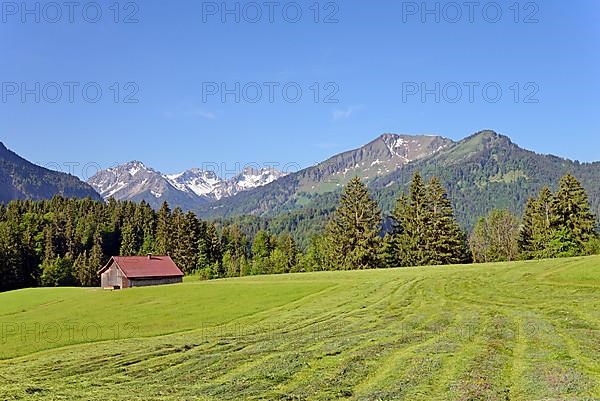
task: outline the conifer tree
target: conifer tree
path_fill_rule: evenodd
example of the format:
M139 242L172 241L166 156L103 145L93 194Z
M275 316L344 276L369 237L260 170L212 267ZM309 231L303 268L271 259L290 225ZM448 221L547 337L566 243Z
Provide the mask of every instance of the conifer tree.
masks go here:
M84 252L79 254L75 260L74 265L74 270L77 280L81 286L85 286L91 281L88 277L90 269L88 263L88 253L86 249Z
M136 238L135 230L132 224L127 223L122 227L121 236L121 240L120 255L125 256L132 256L137 255L137 251Z
M233 225L223 229L223 239L225 251L223 255L223 268L227 277L237 277L246 275L250 273L248 263L247 251L248 249L248 241L245 235L237 225Z
M162 255L169 255L172 251L172 237L171 210L167 202L164 202L159 210L157 214L157 222L155 248L155 253Z
M196 254L199 234L199 222L195 214L191 212L189 212L183 216L178 208L173 212L173 228L176 240L174 246L173 256L174 260L184 273L189 274L196 270L197 258Z
M297 266L298 262L298 254L299 252L295 241L293 237L289 234L283 234L277 242L276 250L277 249L282 252L284 263L283 269L277 269L285 273L296 271Z
M540 193L538 198L530 198L526 205L523 217L523 222L519 236L519 249L525 259L541 258L549 256L547 248L553 236L553 231L550 223L554 220L551 208L553 200L553 195L548 187L544 187Z
M394 261L395 266L418 266L427 265L432 260L429 239L429 233L432 216L430 202L425 184L419 172L415 172L411 183L408 196L404 194L401 195L391 216L395 229L393 236L386 241L388 252L397 252L397 256L389 255L385 258L389 261Z
M351 180L346 186L341 197L339 206L327 226L326 233L329 257L333 264L334 268L347 270L377 268L381 266L381 239L379 235L381 228L381 212L377 204L370 196L367 188L357 176Z
M551 225L554 229L559 230L564 229L568 235L577 243L580 251L584 249L584 244L596 236L596 222L595 218L590 211L588 196L581 184L573 175L567 173L560 181L559 191L555 195L551 205L552 215L552 220Z
M93 245L90 252L88 260L86 265L87 269L85 273L82 277L81 284L84 286L97 286L100 280L96 273L104 266L104 264L108 261L104 254L103 247L103 241L101 233L99 229L97 229L93 237Z
M430 259L427 264L436 265L458 264L467 261L467 247L464 236L454 215L454 210L445 190L438 179L433 177L430 182L427 189L431 211L431 220L428 230L427 239Z
M223 277L224 275L222 259L223 259L221 241L214 223L203 223L198 240L198 248L197 269L202 272L202 276L207 279L219 277Z
M392 215L393 229L386 237L384 241L386 264L391 267L406 266L440 265L453 264L467 262L470 258L465 235L461 230L455 217L453 207L440 181L434 176L426 186L421 176L417 171L414 176L410 186L409 195L402 195L399 199Z

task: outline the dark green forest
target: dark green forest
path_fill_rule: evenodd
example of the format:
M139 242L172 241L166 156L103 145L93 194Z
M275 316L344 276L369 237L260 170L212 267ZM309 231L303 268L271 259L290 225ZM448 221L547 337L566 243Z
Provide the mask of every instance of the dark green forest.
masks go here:
M205 279L324 270L359 269L435 265L586 255L600 252L595 216L591 212L588 195L579 181L573 175L565 175L556 186L556 193L548 188L524 201L524 217L505 209L499 209L481 217L470 234L459 225L451 198L440 180L434 176L427 181L416 171L408 188L396 201L391 213L384 219L380 204L371 194L367 185L357 176L346 185L335 207L329 210L311 209L291 213L269 220L249 216L232 220L203 221L192 212L183 212L179 207L172 210L166 202L157 212L146 203L110 200L106 203L90 199L69 199L58 196L45 201L17 200L0 206L0 291L39 286L95 286L99 285L97 272L113 255L170 255L186 275L198 275ZM305 239L301 245L296 238Z

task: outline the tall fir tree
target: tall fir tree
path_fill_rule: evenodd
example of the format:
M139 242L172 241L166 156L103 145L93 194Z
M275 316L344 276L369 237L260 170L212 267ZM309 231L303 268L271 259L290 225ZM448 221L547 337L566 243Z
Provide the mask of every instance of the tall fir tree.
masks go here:
M168 255L172 253L172 240L173 242L172 234L172 215L171 210L167 202L164 202L159 210L157 214L157 223L155 241L155 253L159 255Z
M203 222L201 226L198 242L197 270L200 271L203 277L208 279L212 278L223 277L224 275L222 260L222 244L216 227L214 223L207 223Z
M413 176L408 195L403 194L399 199L392 215L393 230L384 239L386 264L391 267L404 266L442 265L468 262L470 257L465 234L461 230L455 217L453 207L440 181L434 176L426 186L419 172Z
M126 223L122 228L121 233L121 238L120 255L125 256L132 256L137 255L138 251L136 241L137 243L136 236L134 225L130 223Z
M176 209L173 214L174 234L176 240L174 246L173 256L174 260L184 273L189 274L193 273L196 269L197 261L197 247L200 228L198 219L194 213L189 212L183 215L179 209Z
M381 230L381 212L376 202L370 197L367 186L356 176L346 186L341 196L340 203L326 229L326 235L330 259L334 268L345 270L377 268L381 266L381 239L379 235Z
M282 267L284 268L275 268L280 272L287 273L296 271L298 263L298 248L296 242L293 237L289 234L284 234L278 239L276 249L282 253L285 264Z
M428 229L427 239L430 259L427 264L436 265L443 265L463 263L468 262L469 258L468 253L468 247L463 233L455 217L452 204L448 197L446 190L442 187L441 183L436 177L432 177L427 189L431 211L431 220Z
M581 251L583 250L586 242L596 237L596 219L590 211L590 207L587 193L579 181L572 174L566 174L560 181L559 189L554 198L551 206L552 214L552 220L551 224L554 229L559 230L564 229L569 236L577 243Z
M402 194L398 200L391 217L396 230L386 242L387 252L396 252L396 256L389 254L385 258L390 262L395 263L394 267L403 266L418 266L427 265L432 259L428 235L432 217L430 203L426 186L419 172L415 172L411 183L408 195Z

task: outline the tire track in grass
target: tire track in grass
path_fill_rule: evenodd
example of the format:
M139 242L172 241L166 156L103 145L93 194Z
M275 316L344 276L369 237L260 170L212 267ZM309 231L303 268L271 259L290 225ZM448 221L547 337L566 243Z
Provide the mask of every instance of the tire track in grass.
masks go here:
M526 352L523 358L523 362L526 368L522 376L522 381L525 395L523 399L560 399L571 400L589 396L590 378L578 369L577 358L571 354L563 336L561 336L552 320L538 312L532 312L525 317Z
M398 333L404 333L407 326L407 321L412 315L403 320L396 319L392 324L384 320L387 308L383 309L381 304L378 310L378 328L369 332L362 332L359 325L352 333L336 333L334 337L325 332L328 341L319 343L317 348L322 355L315 361L310 362L308 367L295 376L294 380L278 389L281 394L292 394L299 396L306 393L306 388L312 388L312 391L319 391L314 381L315 376L329 378L319 380L323 387L330 390L331 385L343 386L342 393L349 394L354 384L341 377L348 377L352 372L354 376L366 375L373 365L385 354L392 352L396 348L423 339L423 337L397 338ZM354 346L336 344L335 338L347 339L354 338ZM361 355L361 360L357 359L355 355ZM406 304L407 309L412 305Z
M448 399L459 401L483 400L488 401L501 401L510 400L510 381L507 377L510 373L512 358L512 350L514 346L514 322L505 314L498 310L492 310L486 309L486 324L483 333L482 351L470 363L459 378L451 383L447 395Z
M409 392L420 385L424 379L430 377L441 368L441 363L435 350L445 345L443 341L448 332L457 329L459 322L455 320L449 320L447 314L440 314L438 308L438 314L430 313L431 319L426 322L418 333L423 336L419 341L400 349L393 350L379 362L379 366L370 372L361 382L356 383L355 390L357 400L386 399L396 399L392 397L403 397ZM385 391L381 390L386 387Z
M450 385L458 378L464 367L478 355L483 350L484 344L482 333L481 310L472 306L467 310L461 309L455 313L460 313L460 320L455 330L451 330L446 333L443 339L446 343L446 347L434 351L442 358L442 366L436 375L432 376L428 382L421 387L407 395L407 399L418 401L426 401L433 400L440 401L446 399Z
M513 314L517 323L515 344L513 352L512 368L510 382L510 400L524 400L526 396L523 380L527 368L526 367L525 358L527 347L525 332L525 318L523 313L519 311L514 311Z
M592 354L597 356L597 350L589 349L585 349L586 339L579 338L577 335L581 330L576 327L590 328L589 322L580 320L577 314L567 311L563 311L559 314L561 319L556 318L550 319L553 329L563 342L569 359L572 374L579 374L588 386L582 386L583 395L590 396L600 397L600 381L592 379L595 377L600 377L600 359L589 357L589 351L596 352ZM590 332L598 336L598 331L594 330ZM600 337L596 337L596 341L600 342ZM557 312L553 312L551 316L555 316ZM587 340L591 340L588 336Z

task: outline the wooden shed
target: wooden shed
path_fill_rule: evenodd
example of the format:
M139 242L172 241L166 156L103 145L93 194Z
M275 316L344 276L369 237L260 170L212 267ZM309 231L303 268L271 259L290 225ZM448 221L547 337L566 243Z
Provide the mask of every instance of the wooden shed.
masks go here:
M149 256L119 257L112 257L109 261L98 273L101 277L101 287L107 289L121 289L133 287L137 287L181 283L183 279L184 274L177 266L169 256L159 256L147 255Z

